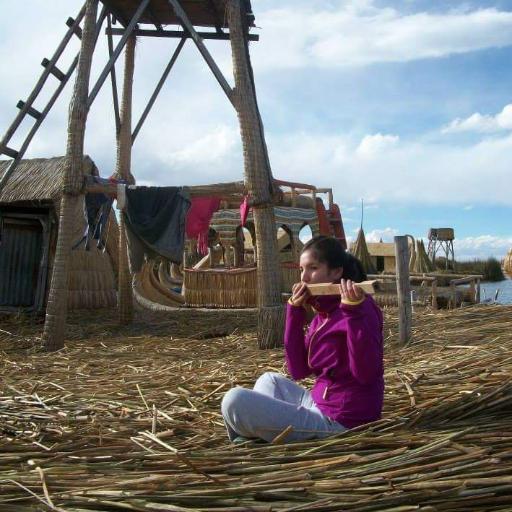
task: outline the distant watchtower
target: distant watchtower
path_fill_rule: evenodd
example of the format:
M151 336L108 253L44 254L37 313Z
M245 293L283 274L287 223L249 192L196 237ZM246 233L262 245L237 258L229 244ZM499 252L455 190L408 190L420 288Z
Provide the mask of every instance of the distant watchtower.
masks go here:
M449 262L451 262L451 268L454 268L454 261L455 263L453 242L454 238L454 228L430 228L428 234L429 243L428 246L428 255L434 266L435 264L435 259L438 251L440 250L444 251L445 261L445 268L449 269Z

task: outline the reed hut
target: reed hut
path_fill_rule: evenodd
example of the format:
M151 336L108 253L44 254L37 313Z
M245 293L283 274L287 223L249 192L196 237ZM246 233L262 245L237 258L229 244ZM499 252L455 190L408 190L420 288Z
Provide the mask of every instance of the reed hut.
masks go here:
M371 242L366 244L371 260L377 272L394 272L396 268L396 260L394 243L386 243L384 242L372 243Z
M50 280L54 267L60 203L62 195L61 185L65 164L65 157L26 159L21 161L0 193L0 213L1 231L0 254L0 308L9 311L41 312L46 308ZM111 213L106 236L106 248L100 250L93 243L86 251L84 243L72 251L70 270L68 278L68 308L73 309L83 309L111 307L116 305L116 286L114 270L117 260L117 226L115 215ZM85 214L85 196L81 196L81 201L77 202L73 213L72 240L77 242L82 239L87 225ZM84 177L98 175L98 170L90 157L84 156L82 173ZM0 179L8 166L10 161L0 161Z

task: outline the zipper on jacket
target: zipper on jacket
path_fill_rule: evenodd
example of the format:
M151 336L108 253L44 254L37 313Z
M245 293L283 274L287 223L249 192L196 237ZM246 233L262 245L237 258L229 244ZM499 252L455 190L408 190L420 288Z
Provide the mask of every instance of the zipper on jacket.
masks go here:
M327 398L328 388L329 390L329 385L326 385L326 386L322 395L322 399L326 400L325 399Z
M312 366L310 362L311 351L315 337L318 333L326 324L329 320L329 316L327 316L327 317L324 321L316 330L312 335L310 341L310 343L308 349L308 355L307 359L308 365L311 369L313 367Z

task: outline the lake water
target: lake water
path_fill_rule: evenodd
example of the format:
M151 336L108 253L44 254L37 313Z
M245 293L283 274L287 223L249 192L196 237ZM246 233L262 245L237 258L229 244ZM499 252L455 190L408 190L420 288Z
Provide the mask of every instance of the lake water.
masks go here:
M489 298L493 299L497 290L499 290L498 298L496 303L507 304L512 304L512 279L507 279L497 282L485 282L481 283L481 298L482 302L485 298Z

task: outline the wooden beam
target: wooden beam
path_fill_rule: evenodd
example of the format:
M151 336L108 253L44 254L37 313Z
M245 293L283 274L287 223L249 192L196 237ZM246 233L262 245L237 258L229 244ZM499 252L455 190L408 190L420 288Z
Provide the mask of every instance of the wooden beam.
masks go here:
M169 74L181 51L187 39L183 38L179 43L172 56L161 77L140 118L136 126L132 135L132 146L137 136L137 135L141 128L155 101Z
M190 186L186 187L189 192L191 197L206 196L240 196L246 194L247 191L243 181L237 182L230 182L215 184ZM117 184L113 183L101 184L89 182L88 180L85 186L85 193L103 193L115 197L117 194Z
M339 284L325 283L318 284L311 284L307 286L312 296L335 295L340 295L339 288ZM359 288L368 294L374 294L378 289L378 280L368 280L358 283L353 283Z
M150 0L141 0L136 12L135 12L128 25L121 39L116 47L112 56L107 63L100 75L88 98L88 107L89 109L94 100L111 70L124 47L128 38L132 33L143 14Z
M65 78L65 73L64 73L55 65L54 65L50 67L50 73L54 76L60 81L64 80ZM46 68L46 67L50 66L50 61L46 58L44 58L41 63L42 66Z
M223 33L222 26L222 21L220 17L217 9L213 0L207 0L206 3L207 8L212 15L215 24L216 30L216 32L220 34Z
M276 179L274 179L274 184L278 185L279 186L284 186L294 188L296 188L313 191L311 190L316 190L316 187L312 185L307 184L288 181Z
M236 108L234 101L234 91L225 78L204 44L202 39L198 34L180 4L179 0L167 0L169 4L170 4L185 30L187 30L190 34L199 51L203 57L228 98L235 108Z
M72 17L68 17L66 21L66 25L71 28L76 36L80 39L82 39L82 30Z
M112 91L114 111L115 119L116 131L116 135L118 135L120 130L120 123L119 102L116 76L115 65L111 69L111 77ZM113 39L111 33L109 33L109 29L111 29L111 14L108 14L107 19L107 40L108 44L109 58L112 58L113 54Z
M189 38L193 37L186 30L164 30L142 29L136 29L134 32L136 36L164 38L182 38L184 37ZM230 36L229 32L222 31L222 33L201 31L196 33L204 40L229 40ZM111 30L107 29L107 35L109 32L114 36L121 36L125 34L125 29L113 28ZM248 41L259 41L259 34L248 34Z
M41 112L32 107L27 107L26 110L28 115L32 116L34 119L38 119L42 116ZM25 102L21 100L19 100L16 106L20 109L20 110L25 108L26 106Z

